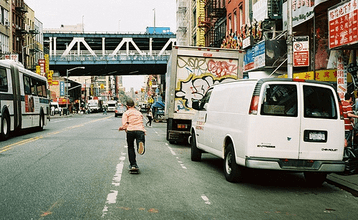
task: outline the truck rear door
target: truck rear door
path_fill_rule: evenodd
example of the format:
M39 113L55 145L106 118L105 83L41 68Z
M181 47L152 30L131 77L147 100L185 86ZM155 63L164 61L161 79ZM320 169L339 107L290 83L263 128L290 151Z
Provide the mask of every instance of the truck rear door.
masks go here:
M300 86L303 92L303 108L301 126L300 150L299 159L316 160L342 160L344 140L344 121L340 119L338 99L334 90L330 86L302 83Z

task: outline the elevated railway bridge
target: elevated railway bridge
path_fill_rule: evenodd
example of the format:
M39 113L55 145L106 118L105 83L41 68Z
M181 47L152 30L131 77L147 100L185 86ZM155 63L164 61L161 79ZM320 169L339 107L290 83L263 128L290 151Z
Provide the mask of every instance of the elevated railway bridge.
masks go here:
M44 46L49 49L50 69L58 72L62 76L66 76L66 70L79 66L84 66L85 70L78 70L71 72L72 76L90 75L94 76L107 75L137 75L164 74L166 71L166 67L172 47L176 41L176 35L170 32L166 33L149 33L133 34L111 33L64 33L48 32L44 34Z

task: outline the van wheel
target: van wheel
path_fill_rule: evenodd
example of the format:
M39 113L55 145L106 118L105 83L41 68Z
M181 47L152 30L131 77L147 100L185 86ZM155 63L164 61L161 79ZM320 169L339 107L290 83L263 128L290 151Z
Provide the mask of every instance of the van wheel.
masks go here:
M226 180L230 182L241 182L243 181L244 173L244 167L239 166L236 162L235 158L235 154L234 149L232 143L230 143L226 148L224 160L224 171Z
M1 117L1 132L0 139L3 140L7 140L10 136L10 123L9 116L7 114L3 114L3 117Z
M326 180L327 173L315 172L304 172L304 175L307 185L311 187L318 187L322 185Z
M197 148L196 141L195 133L192 133L191 138L190 145L191 143L191 160L194 161L200 161L201 159L202 152L201 150Z

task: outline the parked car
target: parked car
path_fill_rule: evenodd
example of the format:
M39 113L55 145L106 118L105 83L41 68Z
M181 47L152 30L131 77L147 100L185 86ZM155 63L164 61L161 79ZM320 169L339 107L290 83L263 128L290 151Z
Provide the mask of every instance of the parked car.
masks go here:
M125 111L127 110L126 106L122 105L119 105L115 110L115 117L120 116L122 116Z
M219 84L209 89L200 102L193 102L193 108L198 110L193 120L190 139L191 145L191 160L200 161L202 152L208 152L224 159L224 172L227 180L233 182L244 180L248 168L303 172L307 183L311 185L320 185L325 181L327 173L339 173L344 171L345 165L343 160L344 142L344 124L342 108L336 91L330 84L293 79L263 79L259 80L241 80L236 82Z

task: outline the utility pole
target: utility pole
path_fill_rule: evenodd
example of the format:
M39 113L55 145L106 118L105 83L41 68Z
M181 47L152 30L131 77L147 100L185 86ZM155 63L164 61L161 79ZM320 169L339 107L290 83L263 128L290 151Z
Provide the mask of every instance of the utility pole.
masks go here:
M292 0L287 0L287 74L288 78L293 78L293 36L292 25L293 27L292 20Z

